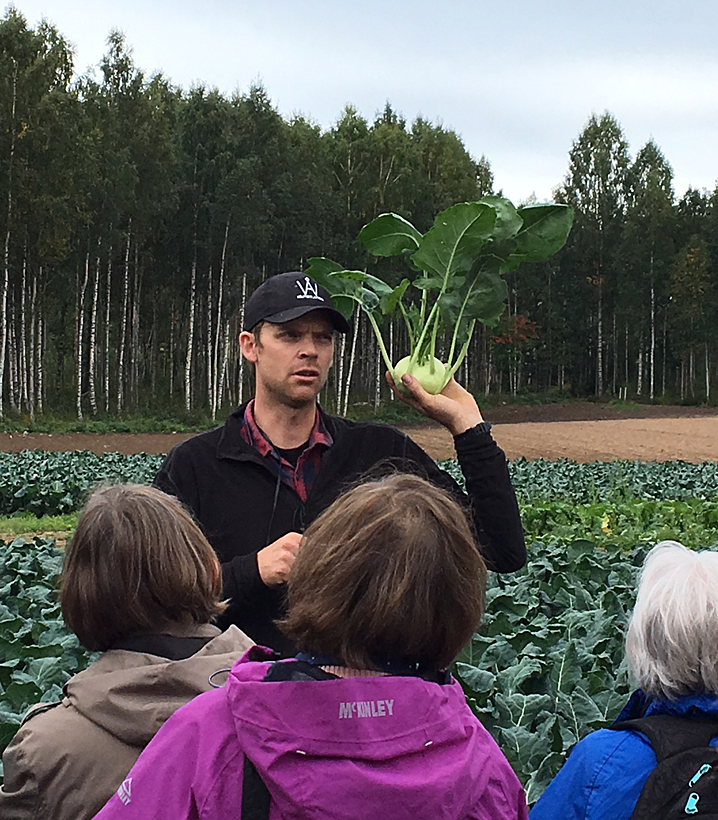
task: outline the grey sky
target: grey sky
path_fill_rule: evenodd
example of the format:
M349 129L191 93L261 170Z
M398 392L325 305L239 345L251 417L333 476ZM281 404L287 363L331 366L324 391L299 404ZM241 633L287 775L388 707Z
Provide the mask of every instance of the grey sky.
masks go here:
M245 2L238 0L125 0L115 3L80 0L15 0L14 5L34 24L44 15L76 46L76 68L80 72L100 61L110 27L123 29L139 66L149 73L159 70L183 88L200 81L224 92L246 91L253 81L261 81L282 114L303 113L324 127L332 126L348 102L371 120L387 100L410 121L418 114L458 131L472 155L488 157L498 187L517 203L535 192L539 199L547 199L566 172L570 147L592 112L612 111L623 127L633 156L652 136L673 167L675 192L680 196L688 186L714 189L718 178L718 9L710 2L565 1L492 3L476 0L434 2L321 0Z

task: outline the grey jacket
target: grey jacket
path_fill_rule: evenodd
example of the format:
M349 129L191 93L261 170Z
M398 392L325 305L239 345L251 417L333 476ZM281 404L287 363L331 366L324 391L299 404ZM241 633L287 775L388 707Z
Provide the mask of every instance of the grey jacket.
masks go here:
M28 715L3 755L4 783L0 790L0 819L5 820L88 820L96 814L118 788L144 748L167 719L180 707L202 692L212 689L209 677L221 669L228 670L253 642L237 628L231 625L224 633L212 625L193 626L184 633L172 630L179 637L212 637L206 645L186 660L170 660L154 655L120 649L107 651L87 669L68 680L62 703L36 707ZM212 683L223 683L226 675L218 675Z

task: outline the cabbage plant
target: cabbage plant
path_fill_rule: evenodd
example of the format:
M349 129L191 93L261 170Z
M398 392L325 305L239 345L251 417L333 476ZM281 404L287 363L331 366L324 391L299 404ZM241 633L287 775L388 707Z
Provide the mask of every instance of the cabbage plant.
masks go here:
M311 258L306 273L328 289L336 308L348 319L357 307L365 312L376 335L381 353L396 385L400 386L403 373L414 375L429 393L440 393L458 369L467 353L476 324L495 326L504 310L508 291L504 275L516 269L523 262L540 262L549 258L564 245L572 224L573 214L571 207L557 204L535 205L515 208L509 200L498 196L487 196L478 201L457 204L438 214L432 228L423 235L407 220L394 213L382 214L361 229L358 240L376 257L402 257L408 267L408 275L395 287L364 271L348 270L338 263L323 257ZM400 313L407 327L410 349L395 365L390 360L380 327L383 317ZM447 330L451 335L448 357L443 363L436 356L437 341Z

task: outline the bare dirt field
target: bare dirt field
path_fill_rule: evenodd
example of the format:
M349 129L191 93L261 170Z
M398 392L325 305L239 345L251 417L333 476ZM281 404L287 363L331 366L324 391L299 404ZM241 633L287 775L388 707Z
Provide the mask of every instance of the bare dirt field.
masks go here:
M594 402L527 406L504 406L485 412L486 418L494 424L493 435L511 460L519 457L551 459L568 458L583 462L598 460L633 459L660 461L678 459L695 462L718 459L718 409L653 406L616 409ZM174 445L188 438L191 434L0 434L0 451L18 452L24 449L41 449L51 451L87 449L99 454L104 452L139 453L165 453ZM442 427L429 424L404 428L429 454L438 459L455 457L452 438Z

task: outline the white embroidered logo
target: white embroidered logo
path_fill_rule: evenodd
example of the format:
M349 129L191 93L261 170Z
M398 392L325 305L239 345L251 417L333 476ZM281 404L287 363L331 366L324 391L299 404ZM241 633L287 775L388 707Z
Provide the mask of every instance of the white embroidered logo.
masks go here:
M132 778L126 778L120 786L117 792L118 796L120 800L125 806L129 804L131 800L131 788Z
M339 719L374 717L379 717L392 716L394 700L343 702L339 704Z
M319 296L318 291L318 285L306 275L304 282L297 280L296 284L299 288L300 292L297 296L297 299L311 299L320 301L324 301L323 297Z

